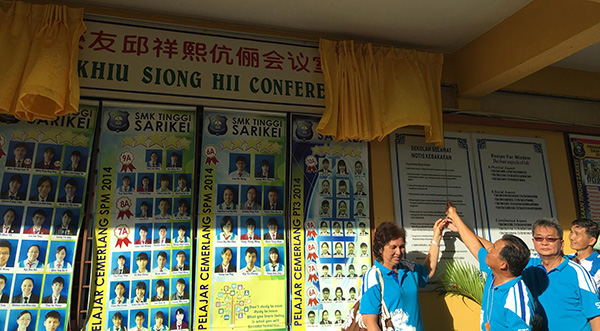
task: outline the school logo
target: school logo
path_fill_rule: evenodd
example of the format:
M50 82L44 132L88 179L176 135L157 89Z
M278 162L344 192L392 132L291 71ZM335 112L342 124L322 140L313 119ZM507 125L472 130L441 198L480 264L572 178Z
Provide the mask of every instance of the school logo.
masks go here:
M222 135L224 135L227 131L228 130L226 122L227 121L227 117L219 115L211 115L207 118L209 119L208 129L209 133L217 136Z
M296 136L298 139L305 140L310 140L313 136L313 132L312 127L313 123L308 121L298 121L296 129Z
M3 123L10 124L14 124L19 122L19 119L18 119L11 115L5 114L0 114L0 122Z
M583 158L585 155L585 150L583 144L583 143L576 141L574 142L573 143L573 153L575 157L579 158Z
M130 114L124 111L109 111L109 118L107 124L108 129L112 131L119 132L126 131L129 127L129 122L128 118Z

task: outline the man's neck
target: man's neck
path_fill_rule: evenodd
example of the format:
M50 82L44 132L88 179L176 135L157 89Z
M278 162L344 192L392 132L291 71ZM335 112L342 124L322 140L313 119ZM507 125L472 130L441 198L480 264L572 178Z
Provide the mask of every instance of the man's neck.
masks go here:
M563 262L564 258L562 255L562 251L560 254L548 256L541 256L541 263L545 268L548 272L553 269L557 267L559 264Z
M579 262L586 259L588 257L594 252L593 247L589 246L587 248L582 250L578 250L576 254L576 258L577 262Z
M506 283L516 278L516 277L509 272L507 271L501 270L500 272L496 273L494 273L493 286L498 286Z

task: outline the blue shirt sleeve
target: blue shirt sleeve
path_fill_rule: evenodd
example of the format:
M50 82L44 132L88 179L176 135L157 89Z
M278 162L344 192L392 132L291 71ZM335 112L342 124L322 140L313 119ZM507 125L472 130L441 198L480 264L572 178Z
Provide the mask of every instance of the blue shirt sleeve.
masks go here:
M426 286L428 282L429 276L429 271L425 265L419 264L415 264L415 270L417 277L418 282L418 286L422 288Z
M591 291L586 290L579 287L580 296L581 300L582 308L582 312L587 319L590 319L600 315L600 302L598 297L598 293ZM595 283L592 285L595 286Z

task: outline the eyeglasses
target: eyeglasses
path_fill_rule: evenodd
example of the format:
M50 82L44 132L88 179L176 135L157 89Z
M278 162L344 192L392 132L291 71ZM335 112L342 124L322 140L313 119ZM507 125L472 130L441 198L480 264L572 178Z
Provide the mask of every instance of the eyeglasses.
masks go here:
M539 243L543 242L544 240L548 242L549 243L553 243L561 239L562 238L554 237L545 237L547 238L541 237L533 237L533 240Z

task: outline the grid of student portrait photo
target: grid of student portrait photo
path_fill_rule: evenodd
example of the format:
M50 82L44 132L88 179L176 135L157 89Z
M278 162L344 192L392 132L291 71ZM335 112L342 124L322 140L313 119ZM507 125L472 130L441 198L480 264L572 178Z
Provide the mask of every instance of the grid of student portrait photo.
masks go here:
M1 319L0 330L26 329L31 330L65 330L65 324L68 318L76 244L83 213L89 154L89 147L12 140L8 144L7 156L3 159L0 191L0 309L4 315Z
M364 165L367 160L345 157L319 157L318 162L318 175L315 180L309 215L316 238L307 240L318 257L316 263L311 265L312 273L317 275L319 292L317 297L319 304L313 308L306 310L306 326L320 327L327 325L341 325L350 306L358 299L360 280L371 265L369 225L369 202L367 169Z
M133 242L110 250L110 273L109 280L108 309L105 322L109 330L189 330L191 300L190 295L191 274L190 269L191 257L192 173L186 171L182 166L184 159L182 150L148 149L141 152L136 149L135 154L145 154L144 167L132 171L123 171L117 174L114 199L126 198L130 203L130 218L123 222L133 234ZM118 217L119 209L115 206L114 226L119 224Z
M227 179L217 185L216 212L216 254L214 270L216 276L238 279L239 275L247 276L270 275L284 275L285 266L284 221L284 187L279 185L273 185L274 179L275 155L229 153L229 166Z

